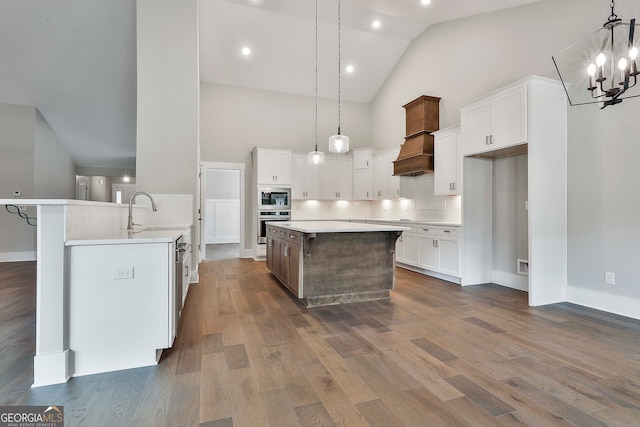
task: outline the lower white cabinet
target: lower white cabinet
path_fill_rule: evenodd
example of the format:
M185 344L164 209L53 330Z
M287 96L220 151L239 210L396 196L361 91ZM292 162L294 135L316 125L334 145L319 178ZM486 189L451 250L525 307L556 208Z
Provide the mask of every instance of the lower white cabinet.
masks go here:
M408 231L404 231L396 243L396 262L409 266L428 272L439 273L446 276L461 278L461 250L460 246L461 226L451 226L420 224L406 224L412 229Z

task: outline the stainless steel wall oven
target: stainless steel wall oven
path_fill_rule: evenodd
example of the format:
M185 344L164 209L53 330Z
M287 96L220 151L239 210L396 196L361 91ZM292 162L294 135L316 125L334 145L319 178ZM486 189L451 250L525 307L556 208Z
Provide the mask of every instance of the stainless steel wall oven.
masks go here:
M258 212L258 222L257 226L258 234L258 244L266 244L266 223L272 221L290 221L291 217L291 214L289 210L284 211L274 210L263 210Z

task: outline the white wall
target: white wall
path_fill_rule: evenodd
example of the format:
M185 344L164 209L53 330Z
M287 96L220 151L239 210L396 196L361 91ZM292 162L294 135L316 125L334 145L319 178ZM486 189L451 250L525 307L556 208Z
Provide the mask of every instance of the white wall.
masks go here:
M20 190L23 198L75 198L75 164L52 131L48 124L35 107L14 105L0 104L0 198L12 199L14 190ZM35 260L36 242L36 228L28 225L25 221L16 215L7 213L4 206L0 206L0 261ZM26 209L29 216L36 217L35 207L31 207ZM20 198L15 198L16 205L20 205Z
M301 152L312 151L315 140L315 98L313 97L226 86L202 82L200 95L201 127L200 143L202 161L217 162L245 163L245 204L246 208L245 231L245 247L250 249L255 242L255 236L251 232L253 224L252 202L256 192L252 185L252 173L251 150L257 146L288 148ZM341 131L350 137L352 147L371 146L369 104L349 102L342 102L341 123ZM327 152L328 147L328 138L337 131L337 104L335 100L320 99L318 119L318 149Z
M50 198L75 199L75 182L76 166L74 161L66 151L62 144L40 112L36 108L34 144L34 191L33 196L37 198Z
M551 56L599 28L609 15L608 3L596 0L544 0L533 4L433 26L416 39L410 46L371 104L372 137L375 146L384 147L404 132L404 115L401 106L409 100L423 94L441 97L440 127L459 124L458 106L492 90L531 74L558 79ZM640 199L637 195L640 178L635 159L639 158L640 121L636 119L640 100L632 99L601 111L595 106L569 107L568 164L568 296L570 300L611 311L640 317L640 287L636 284L640 276L640 264L634 261L640 256ZM616 3L616 14L625 19L640 16L640 1L623 0ZM603 285L604 271L616 272L616 285Z

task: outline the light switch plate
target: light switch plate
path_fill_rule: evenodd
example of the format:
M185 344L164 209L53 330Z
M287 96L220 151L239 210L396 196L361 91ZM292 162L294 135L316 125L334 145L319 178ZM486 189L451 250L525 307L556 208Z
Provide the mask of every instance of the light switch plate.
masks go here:
M615 273L611 272L605 272L605 284L609 284L611 285L615 284Z
M113 279L133 279L134 277L134 267L124 267L122 268L114 268L113 273Z

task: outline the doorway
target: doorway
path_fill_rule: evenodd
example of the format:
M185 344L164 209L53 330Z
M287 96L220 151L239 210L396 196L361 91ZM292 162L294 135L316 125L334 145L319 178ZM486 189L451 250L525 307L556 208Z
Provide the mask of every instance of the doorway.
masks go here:
M208 261L241 257L244 251L243 245L244 237L244 183L245 165L236 163L201 162L200 175L200 221L200 240L201 244L200 257L202 261Z

